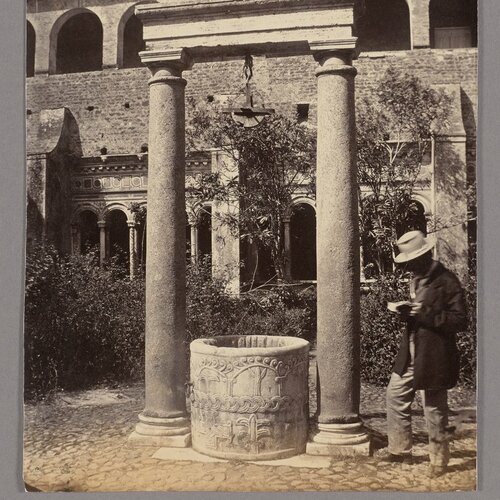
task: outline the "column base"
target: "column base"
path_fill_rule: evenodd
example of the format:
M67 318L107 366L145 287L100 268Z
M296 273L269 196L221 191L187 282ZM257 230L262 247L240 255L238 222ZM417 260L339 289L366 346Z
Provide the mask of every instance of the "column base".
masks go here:
M369 434L365 432L361 423L340 424L318 424L316 429L310 434L310 440L306 446L306 453L312 455L347 456L363 455L366 456L370 455L371 450Z
M150 446L184 448L191 446L191 438L190 423L188 419L184 417L168 418L149 417L139 414L139 421L135 429L131 434L128 439L129 444L136 446Z

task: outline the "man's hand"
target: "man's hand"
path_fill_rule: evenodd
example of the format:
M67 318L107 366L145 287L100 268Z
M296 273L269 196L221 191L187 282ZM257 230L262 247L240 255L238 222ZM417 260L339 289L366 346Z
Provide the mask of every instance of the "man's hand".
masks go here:
M414 302L411 307L409 313L409 315L414 317L422 311L423 303L421 302Z

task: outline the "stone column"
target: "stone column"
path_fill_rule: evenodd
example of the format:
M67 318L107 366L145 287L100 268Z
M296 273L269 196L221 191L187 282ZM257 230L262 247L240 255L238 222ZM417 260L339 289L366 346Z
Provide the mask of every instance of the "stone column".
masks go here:
M360 324L360 274L356 163L354 82L356 71L351 64L351 51L325 51L323 44L322 50L315 55L321 66L316 71L318 86L317 188L317 273L318 329L317 335L318 395L318 429L313 432L306 451L311 454L330 455L346 455L369 452L369 438L362 426L359 416L360 384L360 361L359 346Z
M197 261L198 247L198 234L197 227L193 224L191 225L190 226L190 253L191 261L193 264Z
M100 233L100 237L99 242L100 243L99 250L99 255L100 263L101 267L103 265L106 258L107 243L107 239L106 222L104 221L98 221L98 225Z
M129 229L129 273L131 278L133 278L135 274L136 266L136 223L133 221L128 221L127 225Z
M139 252L139 238L138 225L136 221L134 228L134 247L135 267L136 265L135 270L139 264L137 261L137 259Z
M291 274L291 246L290 223L290 218L288 218L283 220L284 230L284 239L285 261L285 279L290 282L292 277Z
M106 227L105 234L105 258L110 258L111 254L110 234L110 228L108 227Z
M179 61L166 61L160 54L160 61L150 62L152 77L149 82L150 94L147 238L145 360L145 408L139 416L139 422L129 440L142 445L185 447L190 445L190 425L186 410L187 354L185 348L185 235L185 106L184 89L187 82L181 77L183 66Z
M71 246L72 254L77 255L81 253L81 235L80 228L78 224L75 223L71 225L71 241L72 245Z

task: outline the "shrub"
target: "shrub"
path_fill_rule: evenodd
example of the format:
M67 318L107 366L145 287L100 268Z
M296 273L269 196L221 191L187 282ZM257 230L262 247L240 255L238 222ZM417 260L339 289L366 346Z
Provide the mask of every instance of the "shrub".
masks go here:
M297 308L290 309L278 308L272 313L247 315L239 322L235 330L235 334L244 335L278 335L300 337L304 336L304 330L303 326L306 322L307 318L307 311Z
M83 255L63 256L50 246L41 246L33 249L27 257L25 303L25 395L27 400L43 398L56 390L84 389L102 383L115 383L140 378L144 372L144 327L145 321L144 280L141 274L131 281L117 257L101 269L96 250ZM197 338L233 334L285 335L300 336L307 334L312 335L315 323L315 296L284 287L268 290L257 290L235 297L225 293L225 281L212 278L210 260L204 259L198 264L188 265L186 277L187 305L186 344Z
M236 333L242 335L281 335L299 337L304 337L310 340L315 336L316 330L315 296L311 301L311 294L298 290L294 286L282 285L267 289L258 289L242 294L242 308L244 312L237 325Z
M51 247L40 246L28 255L26 270L25 318L25 395L27 399L38 399L57 389L80 389L104 382L112 382L136 378L142 375L144 364L144 283L143 279L129 280L125 270L113 260L103 269L99 267L97 253L91 250L87 255L61 256Z
M467 279L464 289L467 307L467 322L468 324L467 331L457 335L457 342L460 353L460 363L461 367L459 380L461 384L470 387L476 387L477 363L477 279L474 274Z
M404 329L404 325L399 319L397 315L389 313L387 309L387 302L407 298L407 288L397 275L388 274L380 276L378 280L371 285L369 290L361 299L361 337L360 341L361 359L361 376L364 381L379 385L384 385L388 382Z
M232 334L232 328L239 312L238 300L225 293L225 282L221 279L212 278L210 258L206 258L197 263L187 265L186 278L186 344L198 338Z
M293 287L285 285L266 289L262 288L243 293L238 297L230 296L224 292L226 284L223 280L212 278L210 261L206 259L197 264L189 265L187 271L187 342L200 338L222 335L283 335L312 337L315 333L316 316L315 309L315 295L312 291L304 292L298 291Z

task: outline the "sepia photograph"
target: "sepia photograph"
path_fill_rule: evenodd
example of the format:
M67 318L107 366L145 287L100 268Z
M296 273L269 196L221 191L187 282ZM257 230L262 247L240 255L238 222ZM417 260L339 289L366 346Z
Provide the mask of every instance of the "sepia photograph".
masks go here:
M27 0L25 29L26 97L26 223L25 228L23 481L27 492L438 492L477 491L477 443L477 217L478 1L470 0Z

